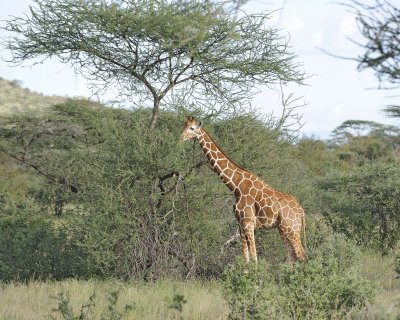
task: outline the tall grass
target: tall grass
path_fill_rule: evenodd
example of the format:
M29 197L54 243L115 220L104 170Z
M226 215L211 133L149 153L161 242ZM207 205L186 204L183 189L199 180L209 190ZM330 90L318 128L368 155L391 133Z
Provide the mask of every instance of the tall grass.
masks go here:
M162 281L150 284L134 283L119 283L115 281L105 281L91 280L87 281L70 280L59 282L34 282L26 284L10 284L1 286L0 293L0 319L29 320L49 319L51 315L56 319L63 319L60 312L55 311L60 301L56 297L62 291L69 299L73 314L77 317L79 316L83 305L88 304L90 297L95 293L94 302L89 319L100 319L104 314L108 304L107 300L111 292L119 291L119 298L115 307L118 310L123 310L126 305L134 306L123 319L146 319L150 320L157 319L225 319L228 313L227 306L220 293L220 286L215 282L202 283L198 281L182 282ZM182 313L171 306L176 294L183 295L186 301L183 305Z
M57 309L60 303L59 294L63 293L69 300L73 315L79 317L83 305L89 304L91 296L95 293L94 300L94 306L90 308L90 313L88 319L106 319L104 315L109 303L109 297L112 292L119 292L115 309L122 312L125 306L133 306L123 319L163 320L168 319L197 319L202 320L213 319L227 319L229 312L227 304L222 295L222 285L215 281L204 282L198 281L159 281L154 283L120 282L116 280L102 281L92 279L87 281L79 280L70 280L59 282L39 282L0 284L0 319L25 320L53 319L65 319ZM369 252L364 254L361 270L363 274L368 280L376 282L381 290L373 304L369 305L365 313L350 315L350 319L398 320L400 313L400 280L394 278L393 263L392 257L381 257L380 255ZM182 312L175 306L178 301L182 302ZM183 296L182 301L175 298Z
M380 290L373 304L369 306L363 318L364 319L375 319L396 320L400 320L400 279L396 279L393 263L394 263L393 256L382 256L377 253L369 252L365 254L360 268L362 273L368 280L373 281L379 286Z

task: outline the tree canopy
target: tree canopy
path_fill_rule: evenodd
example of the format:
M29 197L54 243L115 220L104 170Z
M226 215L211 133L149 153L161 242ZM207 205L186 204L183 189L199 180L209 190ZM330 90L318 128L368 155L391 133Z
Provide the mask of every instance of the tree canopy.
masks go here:
M358 26L365 41L359 44L365 49L363 54L357 57L359 70L370 69L374 71L380 82L386 82L397 87L400 83L400 40L399 36L400 20L400 8L388 0L376 0L371 6L358 1L353 1L353 7L356 11Z
M203 106L211 113L218 113L247 104L257 86L289 81L302 82L304 75L299 70L293 54L289 52L288 41L280 35L279 31L267 26L269 14L234 14L227 9L223 1L215 2L196 0L148 0L144 1L126 0L34 0L29 13L21 17L14 17L7 22L5 29L12 33L5 45L12 52L11 63L22 63L31 59L56 57L62 62L72 64L77 72L89 79L96 89L117 85L121 92L131 97L131 101L142 107L150 101L153 111L150 127L155 128L160 108L170 106L172 101L179 104Z

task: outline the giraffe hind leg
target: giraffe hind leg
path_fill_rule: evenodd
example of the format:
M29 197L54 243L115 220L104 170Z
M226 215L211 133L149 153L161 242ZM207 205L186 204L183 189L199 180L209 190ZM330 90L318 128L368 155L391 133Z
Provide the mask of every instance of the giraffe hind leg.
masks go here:
M301 238L300 233L292 231L290 232L286 232L286 233L281 229L283 228L279 228L279 231L284 241L287 250L289 262L293 263L299 260L304 262L305 258L305 253L301 243Z
M279 229L279 232L283 241L284 241L285 247L287 251L287 260L288 262L292 262L294 258L294 254L292 248L292 247L288 239L286 238L281 229Z
M297 261L304 261L305 259L305 253L303 247L301 243L301 238L299 233L295 233L295 234L291 236L288 238L289 246L291 247L292 253L292 257L291 262L293 263Z
M289 240L285 238L284 240L286 249L287 251L287 256L288 262L294 262L296 258L295 257L295 253L293 252L293 248Z

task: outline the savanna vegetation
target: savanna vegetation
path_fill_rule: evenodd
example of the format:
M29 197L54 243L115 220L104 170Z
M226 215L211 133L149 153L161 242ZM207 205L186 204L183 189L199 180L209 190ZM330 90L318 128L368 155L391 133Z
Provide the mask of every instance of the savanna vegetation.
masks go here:
M302 82L304 77L284 38L266 25L268 15L239 16L236 2L180 1L81 1L37 0L29 15L9 21L5 29L17 35L6 44L14 53L14 62L22 62L29 58L54 56L73 65L89 79L104 86L120 85L121 92L132 88L131 103L126 95L124 109L84 99L69 99L39 103L42 112L3 112L0 122L0 318L10 319L396 319L400 313L399 253L400 235L400 127L355 119L339 124L328 141L299 136L297 100L290 96L282 99L282 114L279 118L250 108L253 83ZM237 226L232 210L233 197L210 168L200 148L194 143L179 144L178 139L184 120L189 113L202 119L206 128L231 158L260 176L273 187L296 196L306 210L308 262L293 265L287 264L284 246L276 230L256 233L260 260L258 265L244 265L240 258L240 246L235 237ZM14 96L26 92L14 81ZM396 116L397 106L386 107L389 116Z

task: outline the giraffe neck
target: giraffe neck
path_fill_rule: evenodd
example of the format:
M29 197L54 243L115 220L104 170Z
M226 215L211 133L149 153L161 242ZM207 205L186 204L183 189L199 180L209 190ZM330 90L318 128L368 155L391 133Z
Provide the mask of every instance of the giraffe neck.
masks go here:
M235 189L240 182L243 177L243 173L247 171L242 168L235 163L226 156L224 152L213 140L204 129L201 129L201 133L198 137L198 140L201 146L203 151L208 159L213 169L227 186L231 191L235 191Z

